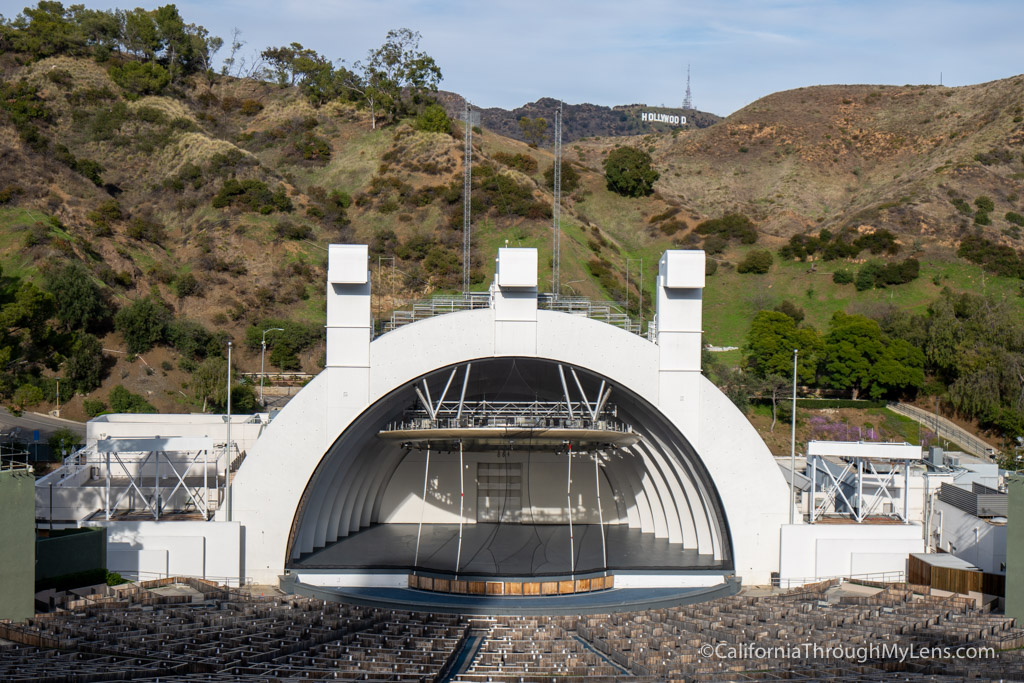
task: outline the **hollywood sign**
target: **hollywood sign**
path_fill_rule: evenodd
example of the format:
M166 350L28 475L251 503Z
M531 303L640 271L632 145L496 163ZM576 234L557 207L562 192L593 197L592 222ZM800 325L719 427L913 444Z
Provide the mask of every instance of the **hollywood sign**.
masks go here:
M656 122L665 123L675 125L685 125L687 121L685 116L672 115L653 112L641 112L641 121Z

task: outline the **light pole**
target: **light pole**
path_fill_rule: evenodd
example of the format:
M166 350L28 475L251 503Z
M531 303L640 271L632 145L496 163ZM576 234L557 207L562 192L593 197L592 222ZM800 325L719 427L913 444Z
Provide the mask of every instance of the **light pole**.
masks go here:
M791 461L790 484L790 506L789 523L794 525L795 493L795 469L796 465L795 454L796 410L796 395L797 369L798 349L793 349L793 385L792 398L791 421ZM810 491L811 500L813 501L814 491Z
M264 377L264 359L266 347L266 334L271 331L284 331L283 328L270 328L263 331L261 343L261 361L260 384L260 402L261 406L265 406L263 393Z

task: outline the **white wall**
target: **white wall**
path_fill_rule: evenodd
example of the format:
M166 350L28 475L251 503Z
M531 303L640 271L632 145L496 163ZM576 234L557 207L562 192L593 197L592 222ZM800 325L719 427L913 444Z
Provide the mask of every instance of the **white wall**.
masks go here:
M514 452L501 460L521 464L522 479L522 522L568 524L566 512L566 484L567 470L565 457L549 453L528 455ZM412 452L400 464L387 487L381 507L381 520L390 523L418 523L421 515L425 452ZM425 523L457 524L459 520L459 491L458 454L431 452L426 504L422 517ZM574 459L572 476L573 524L599 524L596 502L593 460L576 455ZM464 523L477 523L477 467L480 462L498 462L494 454L464 453L465 475L464 481L465 497ZM613 493L603 473L601 479L601 504L605 524L620 523Z
M238 522L139 521L90 521L85 526L106 527L108 536L108 570L131 574L142 571L142 579L158 578L150 573L208 578L237 584L240 577L244 578L239 562L241 551L241 526Z
M936 501L935 513L931 516L931 539L938 544L941 550L948 552L988 572L1003 572L1006 559L1006 524L992 524L943 501Z
M905 572L907 559L910 553L923 552L922 527L916 524L849 524L817 524L785 525L781 527L780 576L782 580L809 580L887 572Z
M86 425L86 446L92 446L102 438L154 437L158 436L199 437L208 436L221 445L226 440L227 426L221 414L194 414L118 414L104 415L90 420ZM261 434L266 422L269 418L267 414L247 415L232 415L231 437L240 451L246 450L254 444Z

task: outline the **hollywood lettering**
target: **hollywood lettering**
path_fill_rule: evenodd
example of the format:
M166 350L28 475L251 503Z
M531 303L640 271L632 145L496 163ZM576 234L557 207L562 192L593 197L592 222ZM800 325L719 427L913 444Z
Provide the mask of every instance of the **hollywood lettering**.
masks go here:
M641 121L658 122L676 125L685 125L687 121L685 116L658 113L656 112L641 112Z

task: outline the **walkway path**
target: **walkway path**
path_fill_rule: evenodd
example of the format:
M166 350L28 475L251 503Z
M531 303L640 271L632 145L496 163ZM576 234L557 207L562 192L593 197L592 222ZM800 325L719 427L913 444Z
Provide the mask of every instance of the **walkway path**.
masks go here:
M937 433L938 437L953 442L962 448L965 452L978 457L987 459L999 453L998 449L945 418L912 405L901 403L891 403L887 406L895 412L912 419L927 428Z

